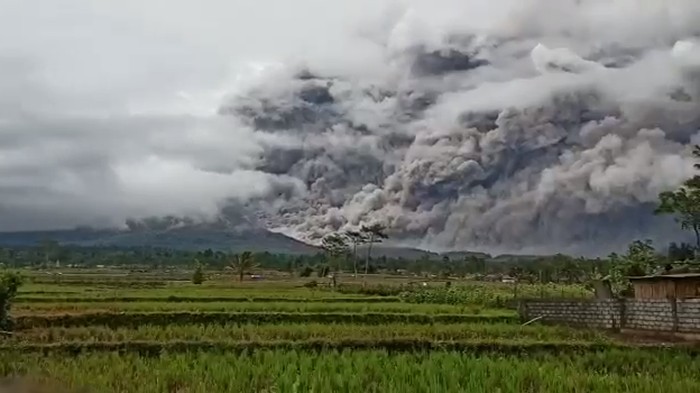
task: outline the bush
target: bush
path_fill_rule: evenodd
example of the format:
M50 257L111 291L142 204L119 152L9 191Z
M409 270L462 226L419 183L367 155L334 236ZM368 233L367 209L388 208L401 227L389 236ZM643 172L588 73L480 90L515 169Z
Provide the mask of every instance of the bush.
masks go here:
M309 288L314 288L318 287L318 282L315 280L313 280L303 284L304 287Z
M309 277L311 276L313 272L313 268L310 267L310 266L306 266L299 272L300 277Z
M193 284L200 285L205 281L205 279L203 269L201 265L198 265L195 270L193 274L192 279Z
M10 308L12 301L16 295L22 281L21 277L17 274L13 273L5 273L0 276L0 330L10 330L12 326L12 321L10 317Z

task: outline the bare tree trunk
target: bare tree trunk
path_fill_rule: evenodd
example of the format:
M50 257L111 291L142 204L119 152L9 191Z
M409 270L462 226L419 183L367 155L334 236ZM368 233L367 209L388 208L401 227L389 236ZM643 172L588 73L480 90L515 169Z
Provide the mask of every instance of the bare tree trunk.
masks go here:
M698 257L699 252L700 254L700 226L696 225L693 225L693 229L696 237L696 246L694 254L696 260Z
M357 241L354 241L353 244L353 253L354 265L354 269L355 279L357 279L358 273L358 267L357 248Z
M368 274L369 262L371 254L372 247L375 239L374 238L374 234L370 235L369 244L366 258L365 269L365 280L367 275Z
M244 271L242 268L239 272L239 282L242 282L243 280L244 275Z
M337 282L340 274L342 270L342 261L340 256L336 257L335 271L333 274L332 278L333 288L337 287ZM345 261L347 264L347 252L345 255Z

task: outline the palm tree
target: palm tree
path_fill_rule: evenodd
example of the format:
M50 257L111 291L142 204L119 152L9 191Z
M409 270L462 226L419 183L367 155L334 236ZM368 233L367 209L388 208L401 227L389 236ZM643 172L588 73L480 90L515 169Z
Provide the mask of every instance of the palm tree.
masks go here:
M333 287L336 287L336 276L341 269L340 262L341 257L345 256L347 258L348 251L347 238L340 234L335 233L327 236L322 239L322 247L326 252L330 261L334 266L335 270L333 273Z
M230 263L230 267L236 272L237 272L239 277L239 281L243 281L243 279L245 272L255 268L259 265L255 263L253 255L250 251L246 251L238 255L234 255Z
M371 256L372 246L375 243L381 243L384 239L388 239L388 235L384 232L386 228L382 225L378 223L370 226L362 226L361 231L365 237L367 243L369 244L367 252L365 267L365 277L368 273L369 265L369 261Z
M363 232L357 231L346 231L345 236L349 239L353 246L353 259L354 273L356 278L358 274L358 264L357 251L358 245L364 244L367 240Z

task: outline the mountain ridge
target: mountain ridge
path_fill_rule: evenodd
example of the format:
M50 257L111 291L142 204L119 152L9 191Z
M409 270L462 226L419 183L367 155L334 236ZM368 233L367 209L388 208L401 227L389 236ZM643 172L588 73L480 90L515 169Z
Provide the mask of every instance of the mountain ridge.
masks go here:
M177 227L161 229L104 229L84 228L35 231L0 232L0 246L16 246L25 247L38 246L44 241L51 240L63 245L86 247L115 247L120 248L141 247L164 248L183 250L203 250L208 249L238 252L246 250L257 252L269 251L274 253L305 254L320 252L320 249L284 235L264 230L227 230L208 228Z
M244 251L277 253L282 254L315 254L324 251L319 247L308 244L280 233L258 228L242 227L224 227L220 225L191 225L179 226L132 226L122 229L108 229L85 227L66 229L0 232L0 247L35 247L46 241L54 241L64 246L93 247L138 248L142 247L199 251L210 249L219 251L240 252ZM411 260L427 259L435 261L440 260L446 256L453 260L460 260L469 256L491 258L490 254L467 251L436 252L418 248L381 243L372 246L372 258L382 257ZM359 257L364 258L367 246L358 248Z

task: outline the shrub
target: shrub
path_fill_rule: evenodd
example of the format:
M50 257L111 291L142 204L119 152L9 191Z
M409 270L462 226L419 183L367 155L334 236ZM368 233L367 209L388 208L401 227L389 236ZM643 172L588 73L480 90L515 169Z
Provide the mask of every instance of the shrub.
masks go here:
M316 280L312 280L312 281L307 282L303 284L304 287L309 288L314 288L318 287L318 283Z
M192 279L193 284L200 285L205 281L205 279L203 269L201 265L198 265L195 270L193 274Z
M17 274L13 273L5 273L0 276L0 330L10 330L12 323L9 312L12 301L16 295L22 281L21 277Z
M309 277L311 276L313 272L313 268L310 267L310 266L306 266L299 272L300 277Z

